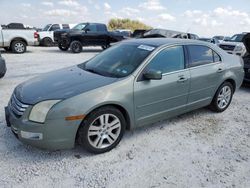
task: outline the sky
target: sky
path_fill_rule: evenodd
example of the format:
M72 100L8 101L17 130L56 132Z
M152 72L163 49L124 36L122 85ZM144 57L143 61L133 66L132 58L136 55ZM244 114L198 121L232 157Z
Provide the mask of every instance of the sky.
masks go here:
M0 20L0 24L7 24L11 22L21 22L25 24L42 28L47 24L52 23L65 23L74 24L84 22L94 22L107 23L112 18L128 18L141 21L146 24L152 27L188 32L197 34L203 37L211 37L215 35L220 35L231 36L234 34L244 32L250 32L250 0L209 0L136 0L56 0L0 0L0 9L1 13Z

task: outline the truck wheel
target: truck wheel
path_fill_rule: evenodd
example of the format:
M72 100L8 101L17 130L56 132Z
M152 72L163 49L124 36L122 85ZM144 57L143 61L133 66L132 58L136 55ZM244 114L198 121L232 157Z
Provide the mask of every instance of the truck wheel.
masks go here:
M0 78L3 78L5 74L6 73L1 73L0 76Z
M72 41L70 45L70 48L73 53L80 53L82 50L82 45L80 41Z
M48 47L53 46L53 40L51 38L47 37L42 40L42 45Z
M104 50L110 47L110 44L106 44L108 45L103 45L102 48Z
M26 46L27 46L25 42L16 40L12 42L11 45L12 52L16 53L20 53L18 54L26 52Z
M61 43L59 43L58 46L59 49L63 51L67 51L69 48L69 46L65 46Z

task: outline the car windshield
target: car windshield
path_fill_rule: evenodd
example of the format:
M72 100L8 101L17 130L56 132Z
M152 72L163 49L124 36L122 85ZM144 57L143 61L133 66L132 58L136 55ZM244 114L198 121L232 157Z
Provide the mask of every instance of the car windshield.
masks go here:
M85 28L86 24L85 23L81 23L77 25L72 28L78 30L83 30Z
M244 36L243 34L238 34L233 36L227 41L236 42L242 42L242 40Z
M155 48L154 46L143 45L133 44L128 44L122 43L114 46L106 50L93 58L87 62L79 65L79 67L87 71L102 75L104 76L121 78L129 75L144 61L146 57L148 57Z
M49 24L45 26L42 30L43 31L48 31L48 30L52 24Z

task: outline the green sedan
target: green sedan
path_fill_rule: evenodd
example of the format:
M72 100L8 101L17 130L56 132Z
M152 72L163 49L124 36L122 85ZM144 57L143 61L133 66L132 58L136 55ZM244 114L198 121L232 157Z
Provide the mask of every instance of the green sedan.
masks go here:
M72 148L77 143L90 152L95 153L102 153L111 150L120 142L126 129L129 130L188 112L209 105L212 111L221 112L227 109L231 102L234 93L242 83L244 74L243 62L240 57L228 54L216 46L205 42L191 40L154 38L152 39L142 39L128 40L117 44L84 63L78 65L47 73L18 85L15 89L5 110L7 124L20 141L40 148L52 150Z

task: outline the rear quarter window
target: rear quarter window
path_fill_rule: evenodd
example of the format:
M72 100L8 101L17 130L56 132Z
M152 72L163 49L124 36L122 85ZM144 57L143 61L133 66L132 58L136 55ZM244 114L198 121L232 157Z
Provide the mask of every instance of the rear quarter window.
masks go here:
M221 61L221 57L213 50L210 48L206 46L200 45L189 45L187 46L188 50L190 59L189 63L189 67L193 67L203 65Z

